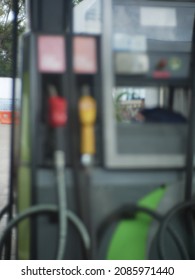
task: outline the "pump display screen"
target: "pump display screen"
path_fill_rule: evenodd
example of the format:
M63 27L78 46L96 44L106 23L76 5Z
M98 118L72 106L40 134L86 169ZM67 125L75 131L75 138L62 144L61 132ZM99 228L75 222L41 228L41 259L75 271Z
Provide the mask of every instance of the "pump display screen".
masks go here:
M140 2L136 1L115 1L113 9L114 14L113 18L114 48L119 49L135 50L137 48L142 48L143 52L145 49L152 50L159 49L159 47L164 50L165 45L162 43L167 42L171 43L175 42L175 44L181 51L191 44L185 44L191 42L195 10L195 5L182 3L175 5L174 2L163 2L155 1L155 7L154 2L150 1ZM171 50L172 45L170 44L166 49Z
M144 75L148 78L162 79L175 78L185 78L189 77L191 48L195 10L195 4L191 3L187 3L162 1L113 1L113 33L112 37L113 43L113 49L115 53L115 73L121 75Z

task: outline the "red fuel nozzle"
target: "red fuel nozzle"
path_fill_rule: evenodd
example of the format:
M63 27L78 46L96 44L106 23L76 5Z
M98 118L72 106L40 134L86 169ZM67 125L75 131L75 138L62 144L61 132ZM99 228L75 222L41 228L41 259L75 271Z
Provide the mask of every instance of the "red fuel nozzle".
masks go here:
M67 102L65 98L58 96L58 94L56 88L53 86L49 86L49 92L48 109L48 121L50 126L54 128L64 126L66 125L68 117L67 116Z

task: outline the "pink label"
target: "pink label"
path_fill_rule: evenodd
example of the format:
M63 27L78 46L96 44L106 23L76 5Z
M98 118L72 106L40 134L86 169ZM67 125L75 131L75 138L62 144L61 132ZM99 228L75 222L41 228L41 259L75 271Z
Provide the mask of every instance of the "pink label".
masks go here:
M65 45L64 38L61 36L49 36L45 35L43 36L39 36L38 39L38 69L40 72L47 73L60 73L64 72L66 68L65 53Z
M73 45L74 47L73 64L74 71L79 74L95 74L97 71L96 49L96 42L95 38L89 37L79 37L79 36L74 38L74 42Z
M170 78L171 75L170 72L166 71L154 71L153 73L153 77L159 79L157 78L162 79Z

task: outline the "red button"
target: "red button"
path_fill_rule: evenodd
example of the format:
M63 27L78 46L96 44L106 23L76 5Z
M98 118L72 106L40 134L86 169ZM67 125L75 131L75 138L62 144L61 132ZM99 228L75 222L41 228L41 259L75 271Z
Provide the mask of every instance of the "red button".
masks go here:
M156 69L159 70L163 70L167 65L167 61L165 59L161 59L161 61L160 59L156 66Z

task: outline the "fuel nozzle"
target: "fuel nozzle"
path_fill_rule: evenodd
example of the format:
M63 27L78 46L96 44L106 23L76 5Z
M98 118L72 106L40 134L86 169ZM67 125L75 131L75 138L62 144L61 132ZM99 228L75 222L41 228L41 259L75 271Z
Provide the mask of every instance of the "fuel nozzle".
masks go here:
M95 124L97 111L95 99L90 95L90 89L88 85L84 85L82 88L82 94L79 100L79 116L81 127L81 142L80 147L81 157L81 161L84 166L91 166L93 163L94 156L96 151L95 144Z
M48 88L49 95L48 104L48 117L49 125L54 128L61 127L65 126L67 122L67 103L66 99L60 96L55 86L53 85L49 85Z

